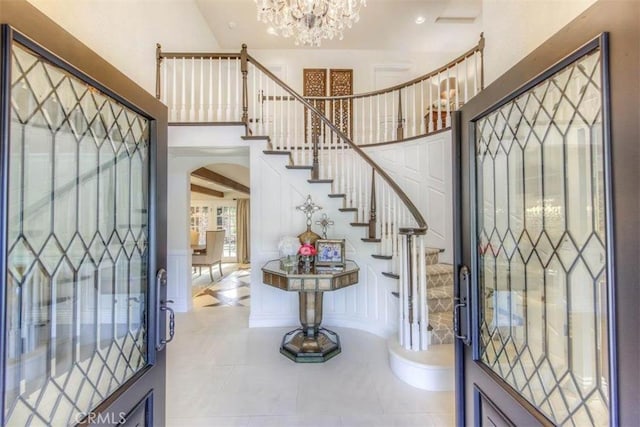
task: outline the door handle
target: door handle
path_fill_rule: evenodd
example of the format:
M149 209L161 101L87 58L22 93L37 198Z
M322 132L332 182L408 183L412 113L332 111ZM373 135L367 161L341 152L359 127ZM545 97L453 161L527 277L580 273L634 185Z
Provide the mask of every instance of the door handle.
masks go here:
M459 296L454 298L454 302L455 302L453 311L454 331L455 338L462 340L465 345L470 345L471 343L470 337L471 327L470 304L469 300L470 290L471 275L468 267L463 265L460 269L459 274ZM461 309L464 309L466 327L464 331L461 330Z
M162 299L163 289L167 284L167 273L165 269L161 267L156 276L156 350L161 351L167 346L165 345L173 340L175 333L175 311L171 307L167 306L175 301L171 300L166 300ZM166 324L162 321L163 317L162 314L168 312L169 314L169 337L165 337L166 328Z
M169 313L169 339L161 339L161 344L165 345L173 340L175 333L175 311L166 304L174 303L174 300L167 300L164 305L162 305L160 309Z

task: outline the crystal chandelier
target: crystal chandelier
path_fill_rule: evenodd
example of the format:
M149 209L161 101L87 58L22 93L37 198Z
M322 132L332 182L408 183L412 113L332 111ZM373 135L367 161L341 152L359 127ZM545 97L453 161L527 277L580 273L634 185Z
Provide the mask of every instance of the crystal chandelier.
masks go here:
M319 46L322 39L332 39L337 36L341 41L343 37L343 30L359 20L359 10L362 5L366 6L366 0L255 0L258 11L258 19L266 23L271 23L279 34L284 37L295 36L295 45L301 45Z

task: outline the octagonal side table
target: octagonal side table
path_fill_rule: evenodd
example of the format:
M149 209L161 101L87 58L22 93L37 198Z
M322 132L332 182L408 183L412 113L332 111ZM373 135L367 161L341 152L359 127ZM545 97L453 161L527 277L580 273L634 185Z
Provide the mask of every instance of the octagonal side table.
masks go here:
M287 333L284 337L280 349L281 353L295 362L308 363L325 362L341 352L339 336L334 332L321 327L323 308L323 292L332 291L356 284L359 279L359 268L355 262L347 260L343 268L323 268L317 267L306 272L296 267L289 269L282 269L279 260L268 261L262 268L263 274L263 282L268 285L286 291L296 291L299 295L299 315L301 327Z

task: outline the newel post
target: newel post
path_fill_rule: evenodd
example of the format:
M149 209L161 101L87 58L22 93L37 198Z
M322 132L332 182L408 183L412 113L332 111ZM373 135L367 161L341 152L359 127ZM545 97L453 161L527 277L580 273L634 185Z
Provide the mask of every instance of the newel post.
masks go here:
M372 167L371 191L370 202L370 209L368 227L368 237L373 240L376 236L376 221L377 217L376 210L376 202L375 179L375 169Z
M162 59L161 50L161 46L158 42L156 45L156 98L159 99L161 98L161 81L160 83L161 75L161 67Z
M248 120L248 85L247 81L248 71L248 62L247 45L243 43L240 57L241 61L242 85L242 122L244 123L246 131L248 132L249 121Z
M410 229L401 229L400 233L402 237L400 260L400 282L399 293L401 306L399 311L400 315L399 335L400 343L406 350L419 351L427 349L430 343L429 324L429 318L427 302L426 257L423 234L426 230Z

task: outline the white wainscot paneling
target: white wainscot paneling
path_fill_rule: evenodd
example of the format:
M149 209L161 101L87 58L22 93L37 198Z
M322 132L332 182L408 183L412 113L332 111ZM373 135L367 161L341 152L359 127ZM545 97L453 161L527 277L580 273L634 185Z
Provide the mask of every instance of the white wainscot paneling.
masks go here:
M404 166L407 172L411 171L415 173L420 174L420 170L421 158L419 151L420 151L420 146L413 144L405 148L404 152Z
M401 143L381 146L365 147L365 151L377 162L384 167L386 171L403 189L423 215L429 226L427 234L427 246L446 249L440 259L444 262L452 262L453 241L452 230L453 223L452 182L451 132L447 131Z
M189 251L181 250L168 251L167 262L167 298L174 301L173 307L176 312L188 312L192 307L192 298L190 286L184 286L191 283L191 257Z
M430 187L426 191L428 205L431 206L429 220L429 233L433 233L443 240L447 237L447 220L446 215L447 211L446 206L446 195L442 192Z
M431 179L444 184L446 180L445 174L446 172L451 173L452 169L446 167L445 162L446 161L444 153L445 149L445 141L436 141L433 143L427 145L427 155L426 159L428 163L428 175Z

